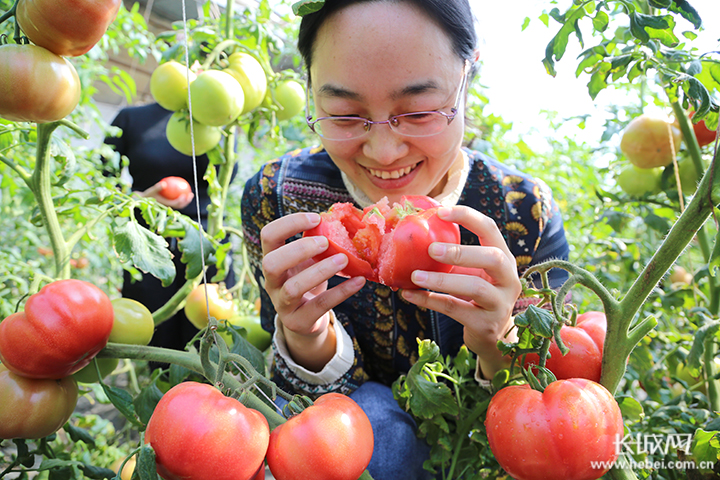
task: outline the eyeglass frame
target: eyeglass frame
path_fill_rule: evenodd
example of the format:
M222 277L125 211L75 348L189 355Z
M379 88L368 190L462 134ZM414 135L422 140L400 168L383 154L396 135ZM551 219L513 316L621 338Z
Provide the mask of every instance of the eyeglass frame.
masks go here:
M455 100L454 105L451 109L451 113L446 113L440 110L423 111L409 112L390 116L386 121L374 121L364 117L350 116L331 116L321 117L313 121L310 112L310 92L311 86L309 78L306 81L306 100L305 104L306 122L308 126L311 130L322 138L327 138L315 130L315 124L321 120L332 119L363 120L364 133L356 137L339 139L326 139L332 141L340 141L355 140L363 137L368 133L373 125L387 124L392 131L400 135L415 138L419 138L428 137L440 134L443 130L433 134L416 136L404 134L393 129L392 122L399 117L403 117L422 114L433 114L438 113L444 116L447 120L448 127L459 112L461 98L467 84L470 71L469 67L470 62L464 59L462 79Z

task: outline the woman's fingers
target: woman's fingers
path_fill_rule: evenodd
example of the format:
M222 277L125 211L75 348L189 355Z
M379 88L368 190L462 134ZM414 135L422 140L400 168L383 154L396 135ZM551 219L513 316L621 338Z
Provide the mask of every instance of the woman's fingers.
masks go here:
M316 213L297 213L282 217L266 225L261 231L261 240L263 256L285 245L287 239L299 234L316 226L320 223L320 215Z

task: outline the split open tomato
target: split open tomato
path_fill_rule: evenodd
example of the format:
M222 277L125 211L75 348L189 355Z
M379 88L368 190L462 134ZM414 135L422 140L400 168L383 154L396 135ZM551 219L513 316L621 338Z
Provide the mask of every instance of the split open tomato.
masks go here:
M329 248L315 258L316 262L342 252L348 257L348 266L339 274L348 277L363 276L372 281L384 284L394 289L403 288L419 288L410 280L413 270L422 270L449 273L453 265L441 263L431 258L428 253L428 246L434 242L460 244L460 232L457 224L440 219L437 214L440 204L431 198L423 196L403 196L401 201L391 206L386 198L362 210L349 203L336 203L326 212L321 213L321 221L318 226L305 232L305 236L326 236L329 241Z

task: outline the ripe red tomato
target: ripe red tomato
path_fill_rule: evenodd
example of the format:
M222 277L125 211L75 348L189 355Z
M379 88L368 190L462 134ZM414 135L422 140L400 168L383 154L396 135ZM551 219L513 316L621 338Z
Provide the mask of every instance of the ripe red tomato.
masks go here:
M165 393L157 405L147 426L145 442L150 444L155 451L157 464L157 473L166 480L192 479L197 480L251 480L263 463L269 440L269 427L266 419L257 411L246 407L238 400L224 396L219 390L210 385L188 381L175 386Z
M366 468L372 458L374 437L370 422L363 410L349 397L335 393L328 393L319 397L314 404L274 429L271 434L266 459L267 464L273 476L278 480L356 480Z
M551 356L546 362L546 367L554 373L557 379L585 378L599 383L601 372L602 356L607 327L606 315L602 312L596 311L591 311L578 315L575 327L565 326L561 328L560 334L564 344L570 349L566 355L562 355L554 339L550 345L549 352ZM540 357L536 354L527 354L525 362L525 366L538 364Z
M701 147L714 143L716 138L716 132L707 128L704 120L700 120L699 122L693 124L693 129L699 145ZM694 111L689 113L689 118L692 119L695 113Z
M81 280L69 279L54 282L47 285L27 300L24 311L10 315L0 325L0 361L10 370L25 377L56 379L68 376L82 369L107 344L113 324L113 310L111 302L105 293L96 286Z
M115 18L122 0L65 0L61 2L54 0L19 0L16 11L16 17L18 24L30 41L49 50L58 55L67 56L79 56L89 51L102 37Z
M321 213L322 221L318 226L305 232L304 236L326 236L330 245L326 251L316 257L316 261L343 252L348 258L348 265L340 274L349 277L364 276L369 280L387 285L394 289L403 288L417 288L410 278L413 271L417 269L447 273L453 266L435 261L427 254L429 245L434 242L460 243L459 225L439 219L437 215L438 203L431 198L422 196L406 196L391 207L386 198L362 211L348 203L336 203L326 212Z
M0 439L11 439L15 438L36 439L50 435L62 427L70 417L76 405L78 396L78 387L73 377L66 377L60 380L46 379L32 379L20 376L8 370L4 365L0 364L0 429Z
M617 458L616 444L623 434L623 423L619 406L610 392L601 385L590 380L577 378L552 382L542 393L532 389L527 385L516 385L503 388L493 396L488 407L485 424L490 447L495 457L506 472L516 480L588 480L600 478ZM598 468L596 462L606 462L607 468Z
M79 78L75 69L69 61L41 47L30 45L7 44L0 46L0 116L6 120L45 123L59 120L71 113L78 104L81 92Z
M190 185L184 178L175 176L170 176L162 179L162 188L160 192L160 195L168 199L172 200L176 199L182 195L190 193L191 189Z

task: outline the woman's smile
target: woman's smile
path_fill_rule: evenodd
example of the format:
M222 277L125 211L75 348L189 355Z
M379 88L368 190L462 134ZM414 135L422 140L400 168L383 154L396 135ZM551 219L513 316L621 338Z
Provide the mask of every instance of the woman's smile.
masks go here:
M386 169L375 169L367 167L363 167L373 176L384 180L391 179L398 179L405 176L409 174L420 164L416 162L416 164L401 168L397 169L390 170Z

